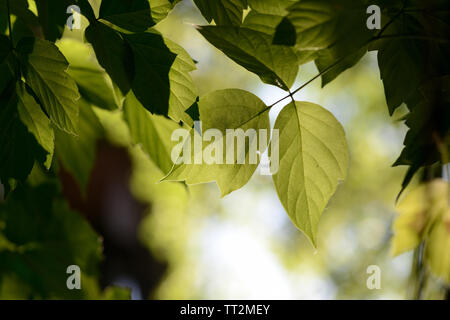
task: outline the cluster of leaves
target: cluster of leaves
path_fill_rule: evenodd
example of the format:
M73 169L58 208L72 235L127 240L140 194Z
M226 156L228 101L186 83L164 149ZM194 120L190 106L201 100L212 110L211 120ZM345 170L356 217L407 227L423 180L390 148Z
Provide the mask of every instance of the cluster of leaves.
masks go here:
M450 190L448 182L440 179L435 179L418 187L405 196L399 203L397 207L399 214L398 218L393 226L394 236L392 242L392 251L394 256L416 248L423 242L425 243L424 252L425 263L431 270L435 274L441 277L448 283L450 283L450 203L449 205Z
M348 149L343 128L331 113L319 105L294 99L295 93L320 76L324 86L357 63L368 50L377 50L379 66L390 114L404 102L410 110L405 121L410 129L405 140L405 147L395 165L410 165L403 187L407 186L414 174L423 166L447 163L450 143L449 124L449 26L445 0L421 1L417 0L373 1L382 8L382 30L369 30L366 25L368 2L360 0L193 0L210 25L198 26L198 31L214 46L235 62L256 75L265 83L276 86L286 91L286 98L267 106L257 96L239 89L219 90L199 97L190 74L196 67L194 61L182 47L166 38L153 28L181 0L102 0L99 6L97 1L79 0L0 0L0 126L0 179L9 191L19 184L8 196L3 208L7 217L21 193L38 191L26 188L26 181L36 163L53 172L61 162L83 187L87 185L95 156L95 142L104 135L105 126L117 115L124 120L134 144L138 144L165 175L165 180L185 181L189 184L216 181L223 196L247 184L258 164L173 164L171 158L172 144L169 133L181 126L191 128L191 135L201 134L193 128L194 120L201 120L204 130L215 128L225 133L227 129L270 129L268 111L282 100L292 100L281 111L275 123L280 132L279 145L279 171L272 177L279 197L293 223L316 245L319 219L340 180L345 179L348 163ZM61 38L67 18L66 8L74 4L78 5L89 26L83 30L86 43ZM313 60L319 71L318 75L297 89L292 88L300 66ZM6 236L8 251L25 252L20 241L16 243ZM9 219L3 218L7 229Z

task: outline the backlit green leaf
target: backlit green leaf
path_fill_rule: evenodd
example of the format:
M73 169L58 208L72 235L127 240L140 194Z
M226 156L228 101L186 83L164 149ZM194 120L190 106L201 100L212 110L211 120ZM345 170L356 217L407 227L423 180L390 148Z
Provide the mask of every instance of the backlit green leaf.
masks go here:
M394 256L416 248L420 243L428 234L431 228L435 222L448 207L448 183L438 179L419 186L406 195L397 205L396 211L400 214L393 225L393 231L394 235L391 242L391 251Z
M250 7L254 10L260 13L277 15L282 16L283 16L288 13L287 12L286 10L288 7L296 2L296 0L247 0Z
M210 141L203 142L203 147L195 148L195 139L202 139L197 129L192 129L188 134L190 140L180 142L178 146L189 145L191 154L186 156L184 163L175 164L164 180L173 181L184 181L188 184L195 184L216 181L223 196L245 185L249 180L258 166L259 156L253 165L250 160L250 154L251 146L259 149L262 154L268 141L255 136L246 139L245 149L237 147L237 141L233 150L227 142L226 133L227 129L240 129L249 134L252 128L258 133L259 129L266 130L268 140L270 127L268 111L265 105L259 98L248 92L236 89L227 89L213 92L201 97L199 103L199 109L203 135L210 129L218 129L219 137L211 137ZM218 155L216 159L209 164L204 156L208 147L218 147L223 152L221 156L219 151L208 153ZM226 161L226 152L230 152L234 161ZM238 163L239 151L245 159L242 164ZM177 153L173 150L174 155L180 155L181 147Z
M71 134L75 134L77 125L78 115L78 108L76 102L79 98L78 88L75 83L66 72L68 65L67 61L54 44L47 41L34 38L24 38L18 45L17 50L21 56L21 62L26 82L36 95L52 121L57 127Z
M120 104L116 91L110 78L101 66L97 63L94 52L90 46L81 42L71 39L63 39L56 44L69 62L69 66L67 73L74 79L78 86L80 94L84 99L101 108L110 110L117 109Z
M128 124L133 142L141 145L143 149L150 157L156 165L160 168L163 173L168 173L172 167L171 153L173 147L177 144L171 140L172 132L180 127L177 123L159 115L153 115L142 106L132 93L129 93L125 101L123 111L124 119Z
M312 243L316 247L317 230L320 217L330 199L337 187L339 181L345 179L348 165L348 148L343 128L330 112L318 105L306 102L297 102L288 105L281 111L276 121L274 129L280 129L279 154L280 160L278 172L273 177L274 184L281 202L295 226L302 230Z
M198 96L197 89L189 73L195 70L196 68L195 64L187 52L179 45L167 39L163 40L171 52L177 55L170 69L169 74L170 93L169 100L169 107L168 116L177 122L182 121L187 125L192 126L193 122L190 116L185 111L194 104Z
M103 129L96 115L93 111L91 106L84 99L80 99L78 103L80 109L79 132L78 136L73 136L61 131L56 131L56 140L55 142L57 155L65 169L71 173L83 189L87 186L91 172L95 162L96 157L97 145L98 140L103 136Z
M46 164L47 168L49 168L52 160L54 148L54 132L52 127L50 121L42 110L39 104L35 100L27 91L24 82L18 84L16 89L18 100L18 112L21 120L32 134L33 134L37 141L48 153Z

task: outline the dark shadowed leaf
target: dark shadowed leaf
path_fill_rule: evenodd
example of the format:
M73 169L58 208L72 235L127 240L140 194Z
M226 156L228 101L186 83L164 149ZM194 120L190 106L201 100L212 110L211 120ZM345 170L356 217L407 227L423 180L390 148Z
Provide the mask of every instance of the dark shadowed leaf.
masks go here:
M85 33L86 38L92 45L99 63L106 71L114 82L120 89L124 95L130 90L133 77L133 56L130 48L120 35L120 34L109 27L100 22L95 22L90 24Z
M103 0L100 9L99 18L104 19L124 29L135 32L141 32L156 24L152 17L151 12L150 4L148 0Z
M209 0L194 0L194 2L197 6L206 20L210 23L213 19L217 25L232 26L232 25L239 26L242 22L243 15L243 11L247 6L247 0L217 0L213 1Z
M294 82L298 71L297 62L297 58L293 50L289 47L272 45L272 37L265 33L246 28L228 27L205 26L199 28L199 32L212 44L223 52L234 61L260 77L263 82L275 85L283 89L288 90Z
M161 35L154 33L141 33L137 34L123 34L124 38L131 48L133 53L134 67L134 78L132 84L132 88L135 95L145 108L151 112L156 114L167 115L169 111L170 85L169 74L176 57L169 49L165 43Z

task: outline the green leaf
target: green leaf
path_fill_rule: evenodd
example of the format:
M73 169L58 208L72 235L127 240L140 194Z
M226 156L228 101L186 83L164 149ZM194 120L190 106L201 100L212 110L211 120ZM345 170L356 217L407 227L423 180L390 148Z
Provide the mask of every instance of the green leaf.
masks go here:
M151 13L153 20L157 23L166 18L167 16L176 4L182 0L150 0Z
M391 251L394 256L416 248L420 243L429 233L430 229L442 212L448 208L447 198L448 200L448 183L439 179L420 185L409 193L397 204L396 209L398 216L393 225L393 231L394 235L391 241Z
M272 45L272 37L264 33L245 28L229 27L203 26L205 27L199 27L199 32L212 44L223 52L230 58L248 70L258 75L263 82L275 85L287 91L294 82L298 71L297 62L297 58L293 50L287 47Z
M296 45L298 48L319 50L324 49L343 39L357 35L357 37L352 39L354 42L358 42L361 34L370 33L366 26L367 13L366 15L367 5L361 0L303 0L297 2L288 8L289 13L286 17L295 29L297 38ZM276 44L283 42L275 39Z
M297 0L247 0L249 5L251 9L256 11L260 13L277 15L279 16L283 16L287 14L287 9L290 5L294 4Z
M39 22L44 32L45 38L50 41L54 41L61 38L69 16L66 12L68 7L75 4L76 1L70 0L35 0L38 13Z
M383 35L388 38L377 41L370 48L378 50L378 63L390 114L403 103L407 103L414 95L417 89L427 81L436 77L441 77L450 74L450 63L447 58L450 53L450 47L447 42L440 42L432 39L448 37L450 30L447 22L450 17L450 13L444 11L440 12L438 7L431 7L426 10L436 11L434 15L405 14L399 19L395 20ZM396 37L399 35L408 35L408 37Z
M152 17L149 0L130 0L126 1L120 0L103 0L100 9L99 18L106 20L126 30L134 32L142 32L146 30L150 27L156 24Z
M282 16L269 14L262 14L255 11L250 11L244 20L243 27L265 33L271 36L276 38L277 27L278 27L283 18ZM293 50L297 56L297 64L302 65L313 60L317 57L317 50L307 50L299 49L293 46ZM286 31L282 30L283 34ZM294 40L295 38L295 32L294 34Z
M442 278L448 285L450 282L450 208L447 206L447 210L442 213L442 218L434 227L425 245L425 262L433 273L438 277Z
M315 59L315 63L320 73L323 73L321 77L322 81L322 87L334 80L338 76L344 71L352 67L366 54L367 50L367 46L362 47L355 52L349 52L348 48L342 50L343 46L339 45L325 50L320 50L317 54L317 58ZM333 66L331 69L328 67Z
M249 133L248 129L261 130L267 130L267 138L269 138L270 126L267 107L259 98L248 92L237 89L227 89L213 92L201 97L198 104L202 126L203 135L210 129L218 129L221 137L216 137L210 141L203 142L203 148L195 149L195 139L202 139L197 130L193 129L186 135L191 138L181 141L178 146L190 146L191 155L182 155L181 150L173 149L172 154L179 155L179 159L184 156L184 163L175 164L170 172L164 179L170 181L184 181L188 184L195 184L216 181L220 189L221 195L224 196L246 184L249 180L258 166L259 156L253 164L250 160L250 152L251 146L259 148L260 154L264 152L267 141L263 141L256 137L246 138L245 150L236 146L232 149L226 138L226 129L242 129L245 133ZM217 160L208 164L208 159L204 159L198 163L199 154L205 155L214 153L210 150L216 147L223 151L222 158L217 150ZM241 151L246 160L240 165L237 160ZM226 152L233 156L233 161L226 162ZM211 153L205 153L209 149Z
M295 226L304 232L313 245L317 245L316 239L319 220L329 200L336 190L339 181L345 179L348 163L348 148L343 128L330 112L318 105L306 102L296 102L288 105L281 111L276 121L274 128L280 130L279 153L280 160L278 172L273 177L274 184L281 202Z
M17 0L13 1L9 0L10 9L10 13L16 17L15 22L13 25L13 31L14 41L19 41L22 34L26 33L29 35L38 37L42 35L42 29L39 18L29 9L29 5L27 0ZM7 12L6 1L8 0L0 0L0 11L5 17Z
M96 157L97 146L97 142L103 135L103 129L96 115L93 111L91 105L81 98L78 103L80 110L79 129L79 134L75 136L70 135L62 131L56 131L56 139L55 143L57 156L61 161L65 169L71 173L83 189L87 186Z
M68 61L69 65L67 72L75 81L77 84L81 95L84 99L101 108L109 110L117 109L120 104L111 79L101 66L97 62L95 58L95 54L91 47L81 42L71 39L63 39L56 44Z
M194 0L194 2L201 12L202 14L209 23L213 20L215 21L216 25L231 26L233 25L238 26L242 23L243 14L243 10L247 8L247 0L218 0L214 1L206 0Z
M3 35L0 35L0 95L4 89L8 87L12 79L11 69L10 71L9 63L12 51L12 46L9 38Z
M20 54L22 67L27 85L31 88L48 114L53 123L59 128L75 135L78 115L78 108L76 102L79 98L79 94L76 84L66 72L68 65L67 61L54 44L44 40L27 38L20 41L17 50Z
M42 110L39 104L35 100L27 91L25 84L22 82L17 85L17 89L16 89L18 100L18 106L17 106L19 115L22 122L34 136L37 141L48 153L46 164L47 169L50 167L53 155L54 147L54 132L52 127L50 121Z
M172 132L181 127L177 123L158 115L153 115L143 107L132 93L129 93L124 103L123 113L124 119L128 125L133 143L141 145L143 150L147 153L156 165L160 168L163 173L168 173L172 167L171 153L173 147L177 144L171 140Z
M168 116L177 122L182 121L187 125L192 126L193 122L190 116L185 111L194 104L198 96L198 92L189 72L196 70L195 64L187 52L179 45L167 39L163 40L172 53L176 54L176 57L170 69L169 74L170 93L169 100L169 107Z
M131 50L128 45L119 34L114 30L100 22L91 22L85 32L85 37L92 45L99 63L106 71L114 82L120 89L124 96L130 90L133 77L133 56Z
M246 28L265 33L273 36L276 30L276 28L283 18L284 17L280 15L268 14L262 14L252 10L247 15L242 26Z
M275 34L274 43L294 46L298 51L302 52L307 62L315 50L317 51L315 59L319 72L323 73L322 78L322 87L332 81L342 72L356 64L367 51L366 47L374 33L365 26L367 17L366 10L367 6L364 1L336 0L305 0L300 1L288 8L289 13L278 26Z
M399 203L396 208L399 214L393 225L393 229L394 235L391 241L391 251L394 256L416 248L423 240L425 244L424 251L425 263L430 270L438 277L442 278L445 282L450 283L450 206L449 202L450 186L448 182L441 179L436 179L420 185L405 196Z
M438 163L444 164L449 162L450 148L450 76L432 79L419 88L408 101L408 107L411 112L405 116L405 124L409 129L404 140L404 148L393 166L406 165L410 166L405 176L402 186L401 194L408 185L416 172L423 166L428 166Z
M422 60L420 50L416 45L414 41L407 40L388 41L378 52L378 63L380 71L380 75L383 82L385 93L390 115L392 115L396 108L409 99L420 85L422 74L421 68Z
M171 91L171 87L169 77L169 73L175 60L176 55L171 52L165 43L161 35L154 33L141 33L137 34L123 34L124 38L131 48L133 53L134 67L134 78L132 84L132 88L135 95L145 108L151 112L156 114L167 115L169 111L169 102Z
M79 213L70 210L62 200L55 186L49 184L45 184L34 188L27 186L18 186L5 202L0 205L0 220L4 226L0 232L10 243L14 245L13 250L0 250L0 288L5 280L14 281L25 289L21 294L28 292L30 296L21 296L21 298L54 299L78 299L85 298L96 299L101 295L98 284L94 279L98 276L98 266L101 259L101 243L99 237ZM66 284L67 276L66 270L69 265L79 265L82 275L82 285L81 290L67 290Z
M0 127L0 180L6 182L10 178L21 180L25 180L32 168L35 160L44 163L46 156L46 152L36 141L33 135L31 134L20 120L17 108L17 96L15 92L15 82L12 80L0 95Z

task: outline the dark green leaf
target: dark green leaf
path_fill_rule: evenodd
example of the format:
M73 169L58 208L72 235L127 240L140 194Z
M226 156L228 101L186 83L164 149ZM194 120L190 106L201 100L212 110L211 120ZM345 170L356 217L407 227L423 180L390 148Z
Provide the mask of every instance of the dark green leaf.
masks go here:
M66 12L69 6L75 4L73 0L35 0L40 24L42 26L44 33L46 39L50 41L54 41L61 38L63 32L69 16Z
M249 5L251 9L264 14L271 14L276 15L283 16L287 14L287 9L290 5L294 4L297 0L247 0Z
M18 294L20 298L63 299L98 298L99 289L93 278L98 276L97 268L101 258L101 242L97 235L79 213L71 211L61 199L55 186L47 184L35 188L20 186L9 196L6 202L0 205L0 220L4 227L0 229L0 233L9 244L6 248L0 248L0 284L5 286L5 281L15 281L24 288ZM82 274L82 290L68 290L66 285L67 275L66 270L69 265L76 265L80 267Z
M154 33L142 33L138 34L123 34L124 38L130 46L132 50L135 69L134 70L135 75L132 84L132 88L135 95L145 108L151 112L156 114L167 115L169 111L170 86L169 73L175 60L176 55L171 52L165 43L161 35Z
M133 77L133 56L130 48L120 35L114 30L100 22L92 22L86 30L85 35L87 40L92 44L99 63L106 71L114 82L120 89L124 95L130 90Z
M263 82L275 85L287 91L294 82L298 71L297 62L297 58L293 50L287 47L272 45L272 37L265 33L246 28L206 26L199 28L199 32L211 43L223 52L234 61L260 77Z
M210 24L213 19L217 25L232 26L232 25L239 26L242 22L243 15L243 11L247 6L247 0L217 0L213 1L209 0L193 0L205 18Z
M35 159L42 163L45 161L46 153L36 141L34 137L27 129L20 120L17 108L17 97L15 91L15 82L11 81L0 96L0 128L0 180L7 182L9 178L21 180L25 180L33 166Z
M104 19L124 29L135 32L141 32L156 24L152 17L150 5L148 0L103 0L100 9L99 18Z

